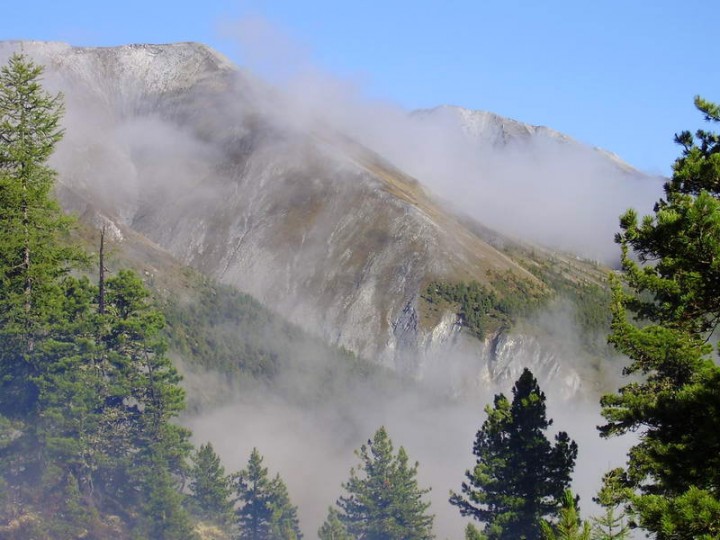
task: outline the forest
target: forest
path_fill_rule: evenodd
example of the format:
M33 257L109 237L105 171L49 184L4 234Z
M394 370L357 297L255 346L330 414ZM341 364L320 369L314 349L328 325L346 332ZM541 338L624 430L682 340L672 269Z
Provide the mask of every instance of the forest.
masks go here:
M420 467L381 425L356 452L357 465L350 470L319 531L301 531L292 495L278 473L273 474L256 448L241 471L226 471L210 442L193 448L190 431L177 421L187 404L181 377L168 352L171 340L211 363L221 363L248 376L269 376L280 367L272 355L252 346L245 361L236 363L208 337L179 332L180 317L213 317L213 308L201 304L183 312L174 302L158 302L139 275L128 268L108 273L104 260L103 231L98 231L99 257L93 256L73 233L77 222L63 213L54 194L57 173L47 164L63 134L63 96L49 93L42 85L43 68L22 55L13 55L0 74L0 538L261 539L413 539L434 539L432 509L417 474ZM498 393L479 419L474 445L448 502L472 522L466 528L466 539L623 539L642 532L659 540L720 539L720 377L714 333L720 318L720 135L703 129L675 135L682 152L651 216L640 216L631 209L620 218L621 269L610 274L611 299L606 303L594 285L580 290L582 324L595 328L610 320L609 343L626 357L627 384L601 398L601 438L634 432L638 438L623 468L606 471L596 500L605 512L584 518L579 501L570 488L579 446L564 430L549 438L546 397L535 376L526 368L513 386L511 397ZM478 336L535 307L535 298L519 304L476 283L432 283L426 292L431 301L456 302L467 329ZM694 102L707 124L720 123L720 106L698 97ZM226 297L227 310L243 299Z

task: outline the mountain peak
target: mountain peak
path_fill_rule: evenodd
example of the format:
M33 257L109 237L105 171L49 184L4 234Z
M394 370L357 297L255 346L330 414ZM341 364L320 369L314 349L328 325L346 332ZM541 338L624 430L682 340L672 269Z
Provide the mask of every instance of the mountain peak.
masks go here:
M233 63L220 53L203 44L192 42L164 44L136 44L107 47L77 47L61 42L21 41L0 41L0 59L16 52L23 52L46 66L50 72L59 73L63 78L82 83L99 95L111 93L116 96L141 93L147 95L156 95L171 92L181 92L204 79L238 71Z

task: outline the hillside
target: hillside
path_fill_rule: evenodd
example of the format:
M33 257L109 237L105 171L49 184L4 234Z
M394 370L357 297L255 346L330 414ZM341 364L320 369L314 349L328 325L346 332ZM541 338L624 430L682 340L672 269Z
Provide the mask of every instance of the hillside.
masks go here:
M423 185L368 148L322 125L299 125L286 117L279 97L206 46L190 43L158 46L138 45L113 48L75 48L62 44L26 42L23 49L48 66L48 82L65 93L67 104L66 137L54 162L60 173L61 195L68 210L82 213L86 203L104 212L117 226L149 240L204 275L250 294L306 331L366 359L419 376L449 348L467 350L477 358L473 384L514 376L524 363L533 365L538 373L568 381L568 392L578 392L581 375L553 345L541 344L543 330L533 330L518 340L509 333L519 315L530 315L530 305L544 305L564 286L602 283L603 271L579 260L540 249L517 249L520 244L487 230L432 196ZM428 306L424 295L432 282L453 285L478 283L504 303L524 307L508 318L487 314L496 320L484 335L461 332L466 319L453 299ZM559 263L564 267L550 275L544 270ZM17 44L5 43L1 50L11 50Z

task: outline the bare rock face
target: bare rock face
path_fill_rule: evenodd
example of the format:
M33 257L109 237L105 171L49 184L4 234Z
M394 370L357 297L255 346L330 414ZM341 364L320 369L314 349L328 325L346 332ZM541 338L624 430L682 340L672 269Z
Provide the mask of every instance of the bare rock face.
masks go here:
M558 379L571 394L581 388L576 371L563 359L529 336L494 335L492 342L469 341L461 332L457 316L449 310L431 323L421 318L418 298L431 279L487 282L489 274L521 278L541 292L543 284L432 198L420 184L371 151L326 128L301 128L284 118L282 107L271 91L207 47L198 44L138 45L110 48L75 48L64 44L25 42L21 48L47 66L46 84L65 93L67 105L66 136L55 159L67 208L80 212L89 203L116 222L147 237L185 263L253 295L294 322L359 355L422 376L431 372L433 351L464 350L469 357L477 384L517 374L530 362L547 378ZM511 128L516 135L526 129L519 123L500 126L490 117L478 119L471 128L494 144ZM0 43L0 57L19 47L19 43Z

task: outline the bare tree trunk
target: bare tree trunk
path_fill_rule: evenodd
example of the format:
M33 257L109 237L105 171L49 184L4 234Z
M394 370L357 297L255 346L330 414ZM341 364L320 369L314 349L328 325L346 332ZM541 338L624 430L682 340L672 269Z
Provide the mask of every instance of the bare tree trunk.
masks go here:
M99 287L98 310L99 315L105 315L105 276L104 253L104 244L106 227L104 224L100 232L99 268Z

